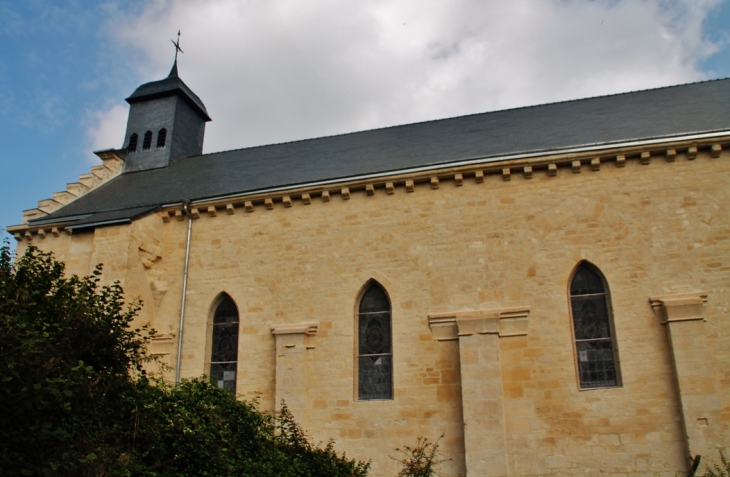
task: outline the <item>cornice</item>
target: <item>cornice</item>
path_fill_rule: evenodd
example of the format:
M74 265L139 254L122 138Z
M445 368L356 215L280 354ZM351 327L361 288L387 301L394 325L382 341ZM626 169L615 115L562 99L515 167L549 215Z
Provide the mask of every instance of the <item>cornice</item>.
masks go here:
M466 182L483 183L487 176L501 176L503 181L510 181L517 177L529 180L541 174L552 177L557 176L559 171L579 173L587 169L598 171L605 166L625 167L626 163L634 161L646 165L660 159L670 163L679 160L695 160L700 153L706 153L713 158L718 158L723 150L730 148L730 136L714 137L700 141L695 139L668 141L661 144L624 146L604 151L600 156L591 151L546 154L536 157L525 157L457 166L445 165L432 170L394 173L373 178L343 179L337 182L307 186L287 188L195 201L191 203L194 219L205 213L212 217L221 214L232 215L240 211L250 213L260 209L290 208L296 203L310 206L316 199L326 203L339 196L340 200L349 200L356 194L370 196L383 192L387 195L393 195L396 189L402 189L409 193L415 192L417 186L425 186L435 190L448 183L461 188ZM161 215L163 222L170 222L173 217L179 220L184 218L181 204L169 204L162 207Z
M659 161L670 163L680 160L693 161L701 154L706 154L711 158L719 158L723 150L730 150L730 134L714 137L667 140L660 143L638 143L597 150L590 148L568 152L549 152L510 158L486 158L470 160L468 164L435 166L431 169L345 179L313 185L273 189L265 191L192 201L189 207L192 218L197 219L204 215L211 217L289 208L295 204L310 205L318 201L350 200L354 197L368 197L378 194L394 195L397 188L413 194L419 186L436 190L449 183L458 188L470 182L477 184L483 183L487 177L501 177L503 181L511 181L515 178L530 180L541 175L552 177L561 176L565 177L585 171L599 171L604 167L625 167L627 162L635 162L646 165ZM35 237L58 236L63 230L70 235L73 225L60 222L56 224L34 227L26 223L6 228L18 240L31 240ZM158 214L165 223L186 218L181 204L166 204Z

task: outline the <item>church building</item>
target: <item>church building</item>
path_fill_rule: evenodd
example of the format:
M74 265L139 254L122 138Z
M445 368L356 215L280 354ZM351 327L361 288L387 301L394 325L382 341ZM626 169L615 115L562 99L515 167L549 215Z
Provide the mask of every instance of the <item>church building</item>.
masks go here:
M138 319L157 330L150 350L170 367L170 381L205 375L220 386L273 411L284 401L315 443L334 439L336 449L354 458L372 461L371 476L396 476L395 448L414 445L418 436L441 440L442 476L687 476L696 454L706 463L730 448L730 79L719 80L479 114L203 155L205 124L211 120L203 101L180 79L176 63L167 78L142 85L128 97L129 119L121 148L95 152L103 163L23 214L22 224L8 227L20 255L30 244L54 253L71 274L87 275L102 262L104 283L121 282L127 298L145 302Z

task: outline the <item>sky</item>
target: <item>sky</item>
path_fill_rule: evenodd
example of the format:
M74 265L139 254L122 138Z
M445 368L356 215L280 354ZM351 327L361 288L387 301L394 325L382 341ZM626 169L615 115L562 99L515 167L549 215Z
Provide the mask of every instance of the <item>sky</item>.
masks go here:
M166 77L175 58L172 41L180 30L179 76L202 99L213 121L207 124L204 148L206 153L523 106L730 77L730 0L307 0L0 0L0 228L21 223L22 210L32 208L101 162L92 151L122 147L129 105L124 101L138 85Z

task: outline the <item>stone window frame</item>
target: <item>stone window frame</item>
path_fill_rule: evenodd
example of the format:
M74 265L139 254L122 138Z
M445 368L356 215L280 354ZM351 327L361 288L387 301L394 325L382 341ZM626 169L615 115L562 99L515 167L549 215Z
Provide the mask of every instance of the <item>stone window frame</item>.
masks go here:
M354 358L353 363L354 391L354 400L361 402L384 401L390 401L394 400L395 391L394 380L394 369L395 365L393 357L393 309L391 297L384 285L375 279L370 279L362 286L355 302L354 313ZM369 397L363 395L360 385L360 377L361 372L360 361L363 358L372 358L372 356L360 353L361 347L360 320L362 315L361 310L362 301L365 296L373 287L377 287L382 291L386 298L388 303L389 323L389 351L382 353L377 353L383 357L388 357L390 361L389 380L390 378L390 395L386 397Z
M610 287L604 274L598 266L587 260L582 260L576 264L571 273L567 285L567 289L571 336L573 347L573 359L578 387L578 390L583 391L599 389L608 389L619 388L623 386L619 352ZM577 339L573 303L574 296L572 292L573 282L577 274L582 268L587 268L600 279L604 298L608 324L609 338L597 338L596 341L610 341L615 377L614 384L593 385L585 380L581 371L581 356L578 343L593 341L586 339Z
M213 300L208 314L206 338L206 349L205 372L209 377L211 383L215 384L235 394L237 390L238 366L239 359L238 357L240 338L240 307L228 292L222 292ZM235 361L213 361L214 343L214 328L216 325L215 321L216 313L225 300L229 300L235 308L238 320L235 322L236 326L235 334L236 338L235 342L236 346L235 357ZM234 364L234 369L233 384L232 388L221 385L215 377L213 371L213 366L222 364Z

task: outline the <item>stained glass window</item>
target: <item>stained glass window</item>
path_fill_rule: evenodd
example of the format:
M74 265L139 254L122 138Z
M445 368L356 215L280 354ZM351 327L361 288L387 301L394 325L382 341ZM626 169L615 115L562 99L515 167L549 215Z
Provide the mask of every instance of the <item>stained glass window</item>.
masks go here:
M216 308L213 320L212 333L210 368L210 376L211 382L216 384L220 387L233 393L236 391L237 357L238 331L239 318L237 307L230 297L226 296Z
M587 262L583 262L579 266L571 282L570 293L577 364L581 388L613 387L619 385L619 373L615 339L613 335L613 326L608 291L603 278L599 270Z
M358 322L358 356L357 360L358 376L358 398L362 400L393 399L393 375L391 325L391 309L389 300L384 290L377 283L372 283L363 295L359 305Z

